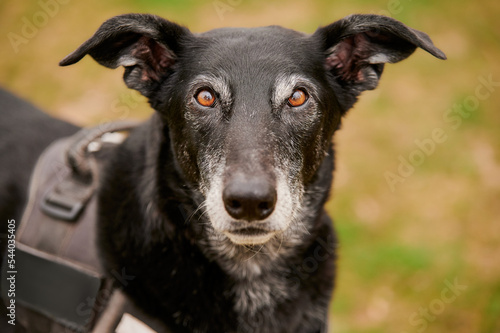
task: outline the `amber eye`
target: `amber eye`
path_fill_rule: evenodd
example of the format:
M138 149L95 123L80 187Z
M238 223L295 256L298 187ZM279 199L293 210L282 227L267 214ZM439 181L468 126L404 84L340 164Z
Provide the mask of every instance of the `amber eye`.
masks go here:
M298 107L302 105L308 100L308 96L304 90L300 89L296 89L293 93L289 98L288 100L288 104L293 107Z
M198 103L202 106L206 107L210 107L214 106L216 99L214 94L211 90L207 89L201 89L196 95L196 99Z

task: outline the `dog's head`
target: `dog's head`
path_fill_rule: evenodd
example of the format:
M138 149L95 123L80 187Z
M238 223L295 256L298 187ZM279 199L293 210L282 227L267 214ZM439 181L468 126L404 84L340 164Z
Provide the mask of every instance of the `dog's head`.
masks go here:
M308 226L301 225L309 197L314 194L319 170L330 150L332 135L339 125L341 117L354 103L361 92L376 87L385 63L394 63L405 59L418 47L443 60L446 56L434 46L426 34L412 29L391 18L373 15L353 15L318 29L312 36L275 26L245 29L219 29L200 34L193 34L186 28L152 15L131 14L115 17L105 22L95 35L62 61L61 65L73 64L89 53L100 64L112 68L125 66L124 78L127 85L145 95L166 124L177 164L186 179L202 193L207 214L214 230L237 244L264 244L276 235L291 235ZM322 196L326 197L330 185L323 183Z

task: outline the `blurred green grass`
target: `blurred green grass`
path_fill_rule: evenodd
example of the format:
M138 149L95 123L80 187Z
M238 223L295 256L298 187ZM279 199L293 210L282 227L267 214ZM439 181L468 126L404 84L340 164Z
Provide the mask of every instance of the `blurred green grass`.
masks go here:
M445 63L419 51L402 63L387 66L378 89L364 93L360 101L344 120L343 129L336 135L337 163L333 194L326 207L334 218L341 244L337 287L331 309L331 332L416 332L499 333L500 327L500 86L455 129L442 118L448 109L474 95L480 78L491 75L495 82L500 81L500 2L495 0L471 1L390 0L316 1L221 1L231 7L220 16L214 8L215 1L176 0L120 1L67 1L16 53L9 41L8 33L21 33L24 17L29 20L42 9L40 2L3 0L0 6L0 84L60 117L82 125L122 117L145 118L152 113L143 98L125 88L121 80L122 70L112 71L99 66L89 59L68 68L57 67L58 61L89 37L106 18L126 12L151 12L188 26L195 32L225 26L254 26L276 24L308 32L352 13L388 13L412 27L426 32L449 57ZM434 128L442 128L448 136L403 183L398 183L393 193L383 176L387 171L397 172L399 155L407 158L417 147L414 141L429 138ZM468 287L440 312L420 325L411 319L415 313L436 303L446 286L445 281L456 280Z

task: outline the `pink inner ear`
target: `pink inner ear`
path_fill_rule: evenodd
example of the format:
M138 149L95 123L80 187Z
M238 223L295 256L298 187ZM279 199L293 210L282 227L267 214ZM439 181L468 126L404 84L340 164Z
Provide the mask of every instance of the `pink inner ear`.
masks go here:
M164 46L149 37L143 36L136 43L131 55L138 60L142 70L141 80L146 81L154 80L159 82L164 73L165 74L168 68L174 64L175 60L174 54Z
M373 51L370 46L370 43L365 33L360 33L355 35L349 36L340 41L332 50L332 52L326 57L325 65L327 70L331 70L344 81L363 81L365 79L361 70L368 64L368 58L372 55Z

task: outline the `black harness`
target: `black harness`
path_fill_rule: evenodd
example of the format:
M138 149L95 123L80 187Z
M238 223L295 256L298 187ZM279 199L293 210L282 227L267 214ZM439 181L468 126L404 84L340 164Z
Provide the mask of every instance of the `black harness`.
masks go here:
M39 158L31 178L28 203L16 234L15 262L16 276L16 321L30 332L52 333L67 332L90 332L94 333L115 332L156 332L147 325L155 326L155 320L149 318L133 305L104 271L98 256L96 216L97 200L95 193L105 152L121 143L124 136L117 132L127 131L136 126L135 122L116 122L82 130L70 137L61 139L50 145ZM1 271L8 274L8 266Z

